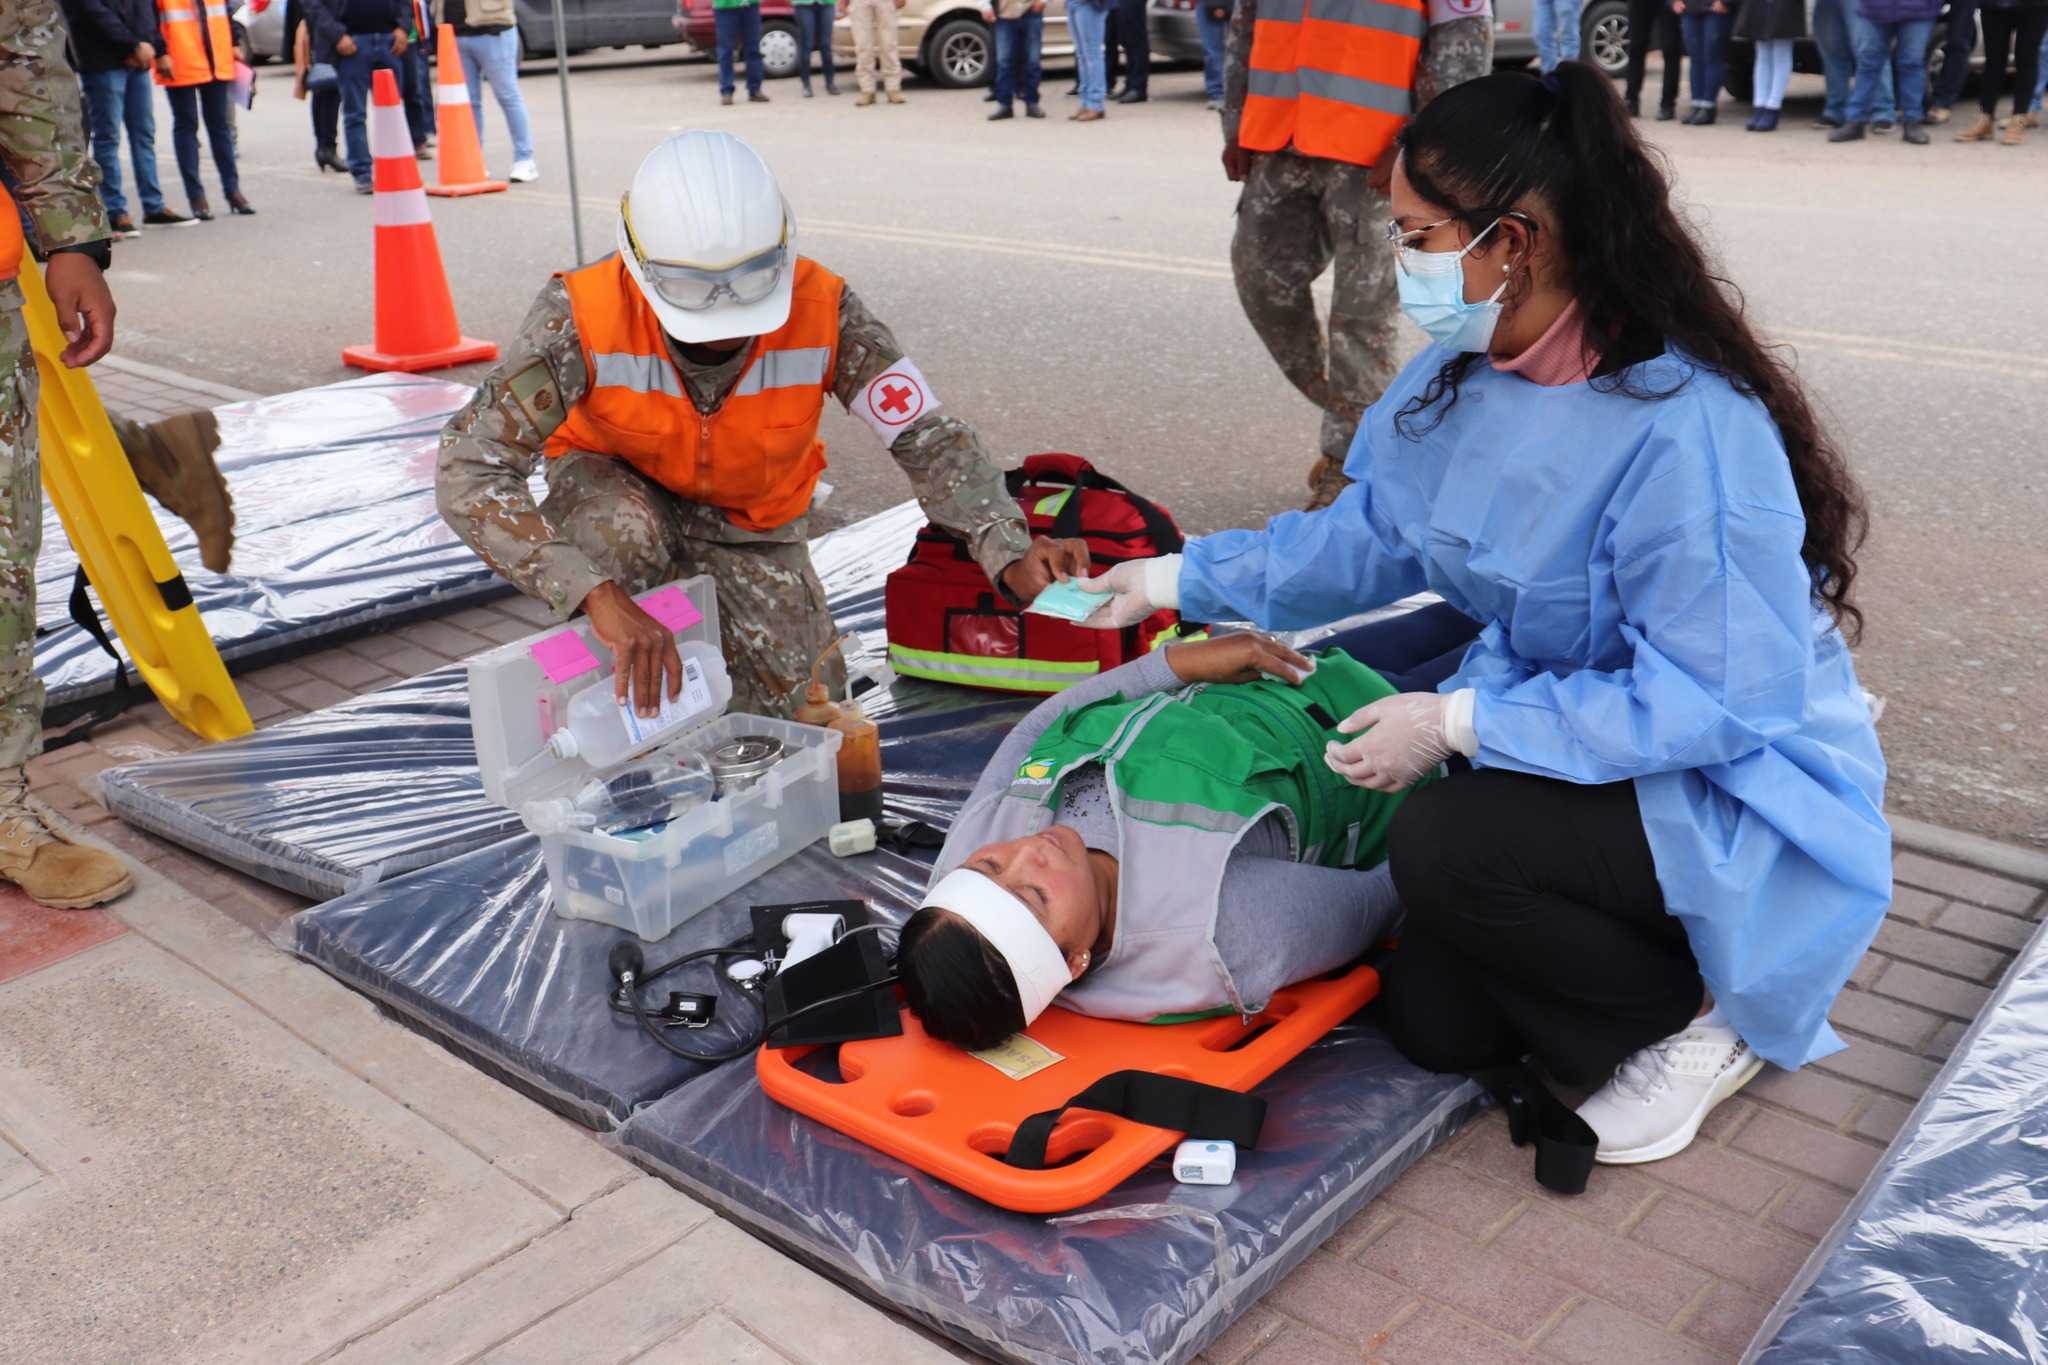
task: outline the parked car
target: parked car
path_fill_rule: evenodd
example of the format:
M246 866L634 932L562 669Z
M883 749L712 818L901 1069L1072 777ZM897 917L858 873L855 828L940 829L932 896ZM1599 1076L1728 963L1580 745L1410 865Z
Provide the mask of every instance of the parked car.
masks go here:
M982 87L993 79L993 45L990 27L981 19L978 5L965 0L910 0L898 14L899 51L902 60L944 88ZM1048 0L1044 15L1041 55L1045 63L1070 61L1074 50L1066 19L1065 0ZM841 21L834 29L835 58L850 65L855 57L851 25Z
M1581 11L1581 57L1594 63L1612 77L1623 73L1627 57L1627 0L1592 0ZM1202 54L1196 10L1199 0L1148 0L1148 30L1154 55L1168 60L1200 61ZM1495 0L1495 64L1513 66L1535 60L1537 52L1533 28L1533 0Z
M563 0L563 12L566 46L571 53L603 47L622 48L636 46L651 49L687 40L675 23L675 0ZM551 0L515 0L523 59L554 57L556 48Z
M285 42L285 0L250 0L232 12L234 20L242 26L243 34L239 55L246 64L254 66L273 60L291 61L291 54Z
M791 0L760 0L762 19L761 49L765 75L771 79L783 79L794 75L796 70L797 31ZM707 56L716 56L716 37L714 11L710 0L676 0L670 22L692 48Z

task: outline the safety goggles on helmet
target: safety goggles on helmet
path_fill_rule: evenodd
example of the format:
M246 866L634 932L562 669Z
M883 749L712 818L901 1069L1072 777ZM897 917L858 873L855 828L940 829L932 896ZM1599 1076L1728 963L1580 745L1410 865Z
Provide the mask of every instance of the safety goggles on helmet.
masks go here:
M710 267L692 263L656 260L646 255L632 226L629 192L622 197L621 210L626 240L647 283L666 304L689 312L709 310L722 296L741 306L760 302L774 292L789 264L790 246L786 219L781 241L763 251L724 266Z

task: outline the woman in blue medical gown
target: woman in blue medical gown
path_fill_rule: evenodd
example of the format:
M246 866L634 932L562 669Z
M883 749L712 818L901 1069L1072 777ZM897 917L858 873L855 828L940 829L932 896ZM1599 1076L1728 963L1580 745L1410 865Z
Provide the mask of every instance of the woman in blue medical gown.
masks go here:
M1384 971L1383 1020L1410 1059L1439 1071L1480 1071L1533 1054L1560 1083L1602 1086L1582 1107L1606 1162L1650 1161L1682 1150L1709 1111L1769 1061L1791 1069L1841 1048L1826 1012L1880 925L1889 896L1889 832L1881 813L1884 764L1848 648L1861 623L1851 597L1864 514L1857 488L1785 359L1764 347L1685 225L1609 82L1588 65L1565 62L1548 78L1499 73L1442 93L1408 125L1393 178L1391 235L1404 311L1433 339L1364 417L1344 471L1356 482L1328 509L1191 541L1183 556L1127 563L1086 585L1115 593L1089 623L1112 626L1172 604L1193 618L1304 629L1429 589L1479 624L1478 635L1439 691L1404 693L1360 710L1327 760L1357 784L1398 791L1449 759L1451 775L1413 793L1393 825L1389 863L1410 919Z

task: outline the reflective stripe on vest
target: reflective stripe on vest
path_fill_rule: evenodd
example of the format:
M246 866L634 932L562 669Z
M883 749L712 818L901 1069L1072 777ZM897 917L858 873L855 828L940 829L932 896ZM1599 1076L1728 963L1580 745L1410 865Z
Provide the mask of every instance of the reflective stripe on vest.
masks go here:
M888 646L889 663L899 674L952 683L966 679L1012 691L1055 693L1101 670L1098 661L1013 660L915 649L891 641Z
M572 405L544 449L553 458L575 449L616 456L681 497L723 510L736 526L755 531L779 528L805 513L826 460L817 432L837 350L842 280L805 257L795 261L790 317L775 332L753 340L751 358L716 411L699 414L671 357L668 340L625 265L615 256L562 276L590 377L585 394Z
M1277 0L1270 7L1262 3L1255 26L1239 140L1250 151L1276 151L1291 145L1302 154L1372 166L1386 153L1411 110L1413 78L1426 21L1420 0Z
M179 87L234 79L235 48L228 6L220 0L203 0L202 6L194 6L190 0L158 0L159 24L164 40L163 53L170 63L172 72L168 80L158 74L156 84Z

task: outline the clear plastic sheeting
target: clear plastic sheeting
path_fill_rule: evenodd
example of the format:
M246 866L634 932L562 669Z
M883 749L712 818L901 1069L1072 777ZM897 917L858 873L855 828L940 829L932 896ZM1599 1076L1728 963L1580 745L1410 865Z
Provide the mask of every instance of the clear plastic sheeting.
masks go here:
M508 593L512 589L459 541L435 507L434 476L441 427L472 391L464 385L406 375L381 375L219 407L219 462L234 501L236 536L231 573L215 576L200 564L195 540L183 522L158 509L157 518L212 637L230 666L244 667L315 638ZM36 661L53 713L112 689L114 662L70 617L68 607L77 561L53 508L46 511L42 554L39 558Z
M774 1102L763 1093L750 1063L726 1065L638 1111L610 1140L629 1157L696 1193L759 1236L978 1352L1023 1365L1179 1365L1191 1359L1354 1213L1485 1103L1476 1085L1406 1064L1370 1024L1353 1020L1314 1045L1256 1090L1270 1105L1258 1151L1240 1152L1235 1184L1219 1187L1179 1186L1158 1161L1097 1204L1052 1218L1002 1211Z
M523 834L303 912L280 932L287 946L388 1007L419 1029L577 1122L602 1130L621 1122L631 1110L712 1069L674 1056L643 1035L633 1017L609 1009L609 949L622 940L641 942L623 930L555 915L538 839ZM694 950L741 942L751 930L748 907L826 898L863 898L889 923L901 923L922 893L930 868L884 850L841 861L819 842L653 943L641 944L650 968ZM720 992L719 1016L703 1030L672 1029L666 1034L691 1051L714 1054L741 1041L756 1019L754 1003L729 984ZM670 991L713 992L720 984L710 960L685 966L645 988L643 999L657 1006Z
M464 667L451 665L254 733L171 757L122 765L100 775L101 799L123 821L274 885L323 901L520 833L518 817L482 797L472 739Z
M1762 1328L1745 1360L1768 1365L1901 1365L1929 1361L2048 1362L2048 936L2035 934L1860 1193Z

